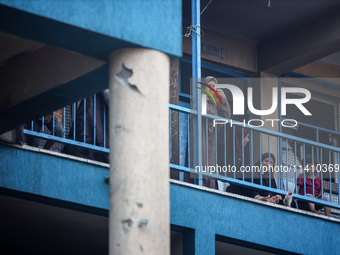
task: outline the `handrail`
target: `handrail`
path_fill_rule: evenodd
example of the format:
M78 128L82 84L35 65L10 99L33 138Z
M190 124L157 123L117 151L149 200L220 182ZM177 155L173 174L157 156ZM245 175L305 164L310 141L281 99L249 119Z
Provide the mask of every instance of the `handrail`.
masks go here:
M279 173L278 180L278 189L274 189L269 187L238 179L207 172L208 173L201 173L201 178L209 177L221 181L248 187L260 189L272 192L276 194L286 195L288 192L281 189L285 183L288 188L288 178L295 178L295 190L296 188L296 180L297 176L296 172L300 166L296 162L296 158L292 164L288 164L288 141L292 141L294 144L294 148L291 148L295 156L298 150L296 145L299 144L303 154L305 157L307 148L311 146L312 150L317 149L320 154L321 151L320 157L326 156L330 159L329 164L331 163L331 158L330 154L333 153L337 154L339 159L340 149L340 148L333 146L290 135L260 127L255 127L244 122L241 122L226 118L210 114L206 114L201 116L206 119L206 128L208 124L207 120L216 120L227 121L226 125L242 127L242 129L247 129L252 137L254 133L259 133L260 153L261 156L261 142L264 138L261 137L268 137L268 150L271 150L270 140L274 139L277 144L277 148L273 148L272 152L278 155L278 164L287 165L290 169L295 171L295 177L288 177L288 172L285 178L283 178L283 172ZM338 203L321 200L294 193L293 197L300 200L334 208L340 209L340 199L338 195ZM196 169L192 168L181 166L174 164L170 164L170 168L182 172L193 173L197 175ZM169 108L174 111L178 110L185 114L193 113L188 109L185 110L181 107L174 106L169 104ZM323 176L321 171L322 183L325 179L328 180L328 172ZM244 150L242 150L242 164L244 164ZM283 142L286 143L285 149L282 150ZM282 158L282 154L284 151L286 155L286 158ZM334 159L337 165L340 163L338 159ZM190 124L186 127L189 133ZM332 192L330 187L330 196L332 196ZM253 138L251 138L251 143L254 143ZM235 153L230 151L230 156ZM250 158L253 159L253 151ZM339 170L337 170L338 176L340 176ZM235 159L230 161L235 163ZM204 153L208 154L207 149ZM318 157L314 154L315 159ZM234 132L233 139L234 139L235 134ZM217 151L215 155L217 158ZM242 137L242 143L244 138ZM202 135L207 135L207 133Z
M321 156L325 156L325 150L328 154L329 162L335 162L339 165L340 148L287 134L282 133L260 127L255 127L244 122L241 122L226 118L209 114L201 115L205 120L205 126L208 127L208 120L221 120L228 121L227 125L233 124L231 127L234 133L236 126L249 130L250 135L250 139L249 143L252 149L259 147L259 154L262 154L261 148L266 145L261 141L268 138L268 150L278 155L277 163L283 165L288 165L288 141L294 142L294 148L291 148L295 155L298 153L297 144L300 144L300 149L304 155L306 152L306 146L316 149ZM169 104L169 110L180 113L185 115L184 119L187 121L185 125L178 123L178 129L183 129L177 137L179 143L182 143L182 148L180 153L184 152L184 156L187 160L189 164L184 164L183 158L181 165L177 163L170 163L168 167L181 173L193 173L197 174L194 167L190 166L192 162L190 162L191 147L190 136L190 115L197 116L197 111L176 105ZM233 178L229 176L210 173L199 173L200 178L204 178L208 177L233 184L274 192L283 196L288 192L282 189L284 184L288 185L288 172L284 179L283 173L278 173L278 189L275 189L250 182ZM110 149L93 143L93 144L66 138L65 133L62 137L46 134L31 130L25 129L24 132L27 135L36 137L60 143L67 144L86 149L94 150L103 153L109 153ZM304 196L295 193L293 197L306 202L311 202L338 209L340 209L340 202L338 198L338 203L330 202ZM227 152L227 148L224 148L224 156L228 155L233 157L232 164L235 164L235 137L233 151ZM259 135L259 144L255 144L254 139L255 133ZM251 165L253 164L254 152L252 151L249 156ZM270 142L272 138L278 144L273 149ZM242 148L242 165L245 165L245 154ZM332 196L332 188L335 184L330 182L330 189L329 187L330 196ZM322 182L328 179L325 174L321 173ZM337 154L337 158L332 160L331 153ZM172 148L172 137L170 133L170 148ZM224 129L223 139L226 140L226 130ZM297 170L296 158L294 158L295 165L293 169ZM216 132L214 140L218 141L218 137ZM286 148L283 150L283 143L286 143ZM282 156L285 151L286 159ZM242 135L242 144L245 138ZM182 150L187 147L187 152ZM74 118L71 123L75 124ZM331 180L331 175L329 174L329 180ZM170 124L170 131L173 131ZM69 130L72 133L76 130ZM203 152L208 155L208 151ZM95 121L92 125L96 126ZM296 180L296 171L294 177ZM339 191L339 182L337 185ZM63 126L65 130L65 122ZM215 157L217 160L217 152ZM217 130L217 125L214 129ZM173 154L170 151L170 156ZM225 157L224 162L227 162ZM63 111L65 116L65 109Z
M309 140L304 138L300 138L292 135L282 133L264 128L260 127L256 127L250 126L246 123L245 125L241 122L226 118L209 114L207 114L202 117L204 117L212 119L219 119L223 120L232 121L232 124L256 131L274 136L276 136L282 138L294 140L298 142L305 143L307 143L314 146L322 147L326 149L339 151L340 153L340 148L333 146L328 145Z

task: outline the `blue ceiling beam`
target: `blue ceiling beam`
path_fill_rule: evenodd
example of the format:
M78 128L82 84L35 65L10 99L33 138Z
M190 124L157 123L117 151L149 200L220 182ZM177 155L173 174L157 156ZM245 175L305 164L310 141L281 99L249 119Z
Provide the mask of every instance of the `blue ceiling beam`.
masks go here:
M92 1L64 1L42 0L29 1L21 0L0 0L0 31L16 35L28 39L41 42L49 45L62 48L107 61L108 54L120 48L135 47L143 47L152 48L164 52L173 57L180 57L182 53L182 0L165 0L145 1L141 0L127 1L117 1L100 0Z

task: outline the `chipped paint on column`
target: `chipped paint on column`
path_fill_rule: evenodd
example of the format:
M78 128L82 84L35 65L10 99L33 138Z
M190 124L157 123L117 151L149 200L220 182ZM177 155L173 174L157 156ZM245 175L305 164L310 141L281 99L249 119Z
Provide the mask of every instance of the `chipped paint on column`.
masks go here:
M109 246L110 254L158 254L170 254L169 191L169 112L168 108L169 96L169 75L170 61L167 55L158 51L147 49L125 49L110 54L110 167L110 197Z

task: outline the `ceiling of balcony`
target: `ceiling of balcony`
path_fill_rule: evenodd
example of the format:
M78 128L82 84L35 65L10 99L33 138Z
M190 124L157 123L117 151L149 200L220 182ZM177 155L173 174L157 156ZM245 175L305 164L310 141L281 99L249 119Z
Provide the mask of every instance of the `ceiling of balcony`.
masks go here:
M46 107L54 107L47 110L50 112L85 97L81 94L77 100L72 93L72 82L77 82L77 79L89 74L105 64L105 62L66 50L48 45L40 42L31 40L0 31L0 82L1 86L0 101L0 117L2 124L0 127L0 134L39 116L45 114ZM43 98L36 100L45 103L41 100L45 98L48 104L43 107L35 107L33 103L27 101L40 96ZM55 91L63 84L68 84L68 91L62 92ZM76 91L82 91L84 85L80 83L74 87ZM107 83L103 84L107 88ZM54 105L59 103L59 106Z
M269 0L231 0L227 1L215 0L201 0L201 26L216 31L252 40L257 41L290 27L297 23L310 19L330 9L340 5L339 0L270 0L270 7L268 7ZM9 60L24 53L31 51L43 46L42 43L36 42L5 33L0 31L0 66L4 65ZM191 23L191 0L183 0L183 21L187 23ZM336 53L322 59L323 61L340 66L340 53Z
M201 0L201 26L217 31L253 40L259 40L280 30L319 14L328 9L339 5L339 0L270 0L270 9L268 6L269 0L231 0L227 1L215 0ZM191 0L183 0L183 21L191 23Z
M201 0L201 26L204 33L205 28L255 41L259 41L286 29L288 29L297 24L316 17L321 14L333 8L339 7L340 4L338 0L255 0L231 0L227 1L215 0ZM191 0L183 0L183 22L191 24ZM340 66L340 52L329 56L325 56L322 61Z
M43 44L38 42L36 42L18 37L10 34L5 33L0 31L0 67L6 63L8 61L16 56L18 56L23 53L31 51L40 47L44 45Z

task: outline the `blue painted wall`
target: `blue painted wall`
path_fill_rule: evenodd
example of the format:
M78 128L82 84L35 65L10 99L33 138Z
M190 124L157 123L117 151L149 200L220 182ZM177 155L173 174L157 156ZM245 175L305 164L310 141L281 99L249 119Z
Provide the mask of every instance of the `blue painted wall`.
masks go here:
M79 28L90 31L109 37L119 39L124 47L124 41L132 44L159 50L174 56L182 56L182 0L128 0L73 0L75 1L63 0L58 1L54 0L0 0L0 4L63 23ZM15 25L18 30L29 25L18 22L9 19L6 25ZM49 29L59 32L57 27L51 25ZM76 42L77 40L77 34L71 35ZM96 41L97 47L101 45L101 42ZM37 26L36 33L41 32ZM41 23L44 23L44 19L41 19ZM82 41L87 45L88 41ZM43 32L47 37L49 36Z
M79 204L90 206L103 209L109 209L109 185L105 183L105 177L109 176L109 169L104 167L46 154L5 146L0 144L0 187L4 188L57 199Z
M256 246L262 246L268 248L265 250L277 253L281 250L304 254L340 254L339 246L340 224L326 220L286 210L236 198L224 196L219 194L213 194L202 190L176 184L171 184L171 224L188 228L195 230L196 241L195 245L196 253L204 255L215 254L214 247L214 240L215 235L221 236L229 238L232 244L236 240L242 240L245 246L261 249ZM269 247L275 248L271 251Z
M339 254L340 223L299 213L246 200L205 191L200 188L195 188L171 182L170 189L170 221L173 226L179 226L183 228L191 229L190 235L183 239L187 249L191 250L190 254L200 254L204 255L215 254L215 243L216 235L219 240L253 248L279 253L293 252L304 254ZM105 183L105 179L109 174L109 169L105 167L63 158L0 144L0 187L8 189L46 197L107 210L109 209L109 185Z

